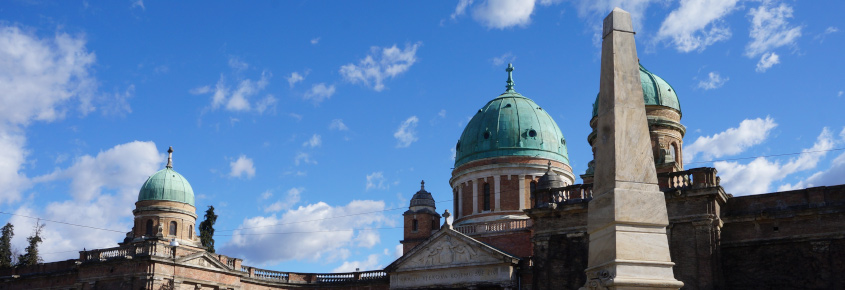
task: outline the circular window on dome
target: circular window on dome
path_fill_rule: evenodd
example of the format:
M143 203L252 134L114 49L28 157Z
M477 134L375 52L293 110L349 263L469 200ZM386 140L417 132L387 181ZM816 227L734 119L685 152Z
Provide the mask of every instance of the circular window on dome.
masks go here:
M531 129L528 132L528 136L531 137L536 137L537 134L535 130Z
M484 139L489 139L490 135L490 132L489 131L485 131L483 134Z
M566 142L564 138L561 138L561 145L562 143L565 147L566 143Z

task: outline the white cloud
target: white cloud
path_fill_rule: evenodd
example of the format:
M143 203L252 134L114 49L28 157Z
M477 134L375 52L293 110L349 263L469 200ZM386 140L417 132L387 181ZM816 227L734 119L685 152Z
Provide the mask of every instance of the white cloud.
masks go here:
M346 131L349 129L345 124L342 119L333 119L329 126L330 131L331 130Z
M359 61L357 65L352 63L342 66L339 71L346 81L354 84L361 83L372 88L376 91L381 91L385 88L384 81L395 77L409 70L412 65L417 61L416 56L416 51L422 43L418 42L411 45L406 45L404 49L400 49L395 45L383 48L377 47L372 47L369 54L363 59Z
M839 97L841 97L845 92L845 91L839 91L837 95Z
M795 45L797 39L802 35L802 26L790 26L787 19L792 18L793 8L783 3L779 5L775 6L775 1L768 0L764 0L759 7L750 9L751 23L750 36L753 40L746 45L745 54L747 57L752 58L763 55L757 65L757 71L762 72L779 62L779 56L772 51L777 48L789 45Z
M725 131L709 137L702 136L690 145L685 146L683 159L687 163L692 162L696 155L701 154L704 159L717 158L724 156L729 156L739 154L751 146L762 143L768 136L770 131L778 125L769 116L764 119L759 118L742 120L738 128L730 128Z
M513 62L516 58L517 57L513 56L511 52L508 52L500 56L492 58L491 61L494 66L501 66L505 64L505 63L509 63Z
M63 106L73 99L79 100L79 110L84 114L95 110L91 103L98 81L89 75L91 68L95 61L95 55L86 50L84 37L74 37L64 33L58 33L52 38L42 39L19 28L0 25L0 60L0 86L4 89L0 99L0 123L16 125L26 125L33 121L52 121L63 118L67 109Z
M438 113L438 116L442 118L445 118L446 116L446 111L445 109L441 109Z
M230 169L229 177L237 177L239 178L245 175L248 179L254 177L256 170L253 163L253 160L249 158L244 155L240 155L237 160L230 162Z
M259 113L259 114L263 114L266 111L274 111L277 100L276 99L273 95L269 94L266 97L260 100L255 103L255 111Z
M317 162L316 161L311 159L310 155L308 153L300 152L298 153L297 153L294 159L295 165L306 164L317 164Z
M586 19L591 22L596 32L595 37L600 45L600 36L602 21L616 6L630 13L632 18L634 31L643 31L644 28L642 24L644 20L646 11L649 5L654 2L664 2L664 0L594 0L592 1L574 1L578 11L579 17ZM545 5L549 5L561 2L561 0L541 0L540 4Z
M275 203L269 205L264 208L264 212L276 212L289 209L301 200L301 194L305 189L301 187L296 187L288 190L284 199L276 201Z
M418 123L418 118L415 116L411 116L402 123L394 134L394 137L398 140L397 147L402 148L408 147L414 142L418 140L417 136L416 127Z
M271 108L275 104L276 100L272 95L268 95L254 104L252 104L250 99L264 90L269 83L269 78L273 76L269 71L263 70L258 80L242 77L242 72L250 66L246 63L241 61L235 57L230 57L229 62L229 66L233 69L233 73L239 81L233 90L227 83L226 77L222 74L214 88L207 85L194 88L188 91L193 95L212 93L210 109L215 110L222 108L228 111L239 112L255 111L261 113Z
M826 27L825 31L814 37L814 40L818 40L821 44L825 40L826 36L830 34L836 33L840 30L836 27L831 26L827 28Z
M113 115L124 116L132 111L131 107L128 101L130 98L134 97L135 91L135 86L130 84L124 92L116 92L113 94L108 94L103 97L109 99L109 101L102 105L102 110L103 114L108 115Z
M768 52L768 53L763 54L758 62L755 70L758 72L764 72L776 64L780 63L779 58L779 57L776 53L772 52Z
M828 129L824 128L813 147L802 150L802 154L794 158L783 164L779 161L770 161L764 157L759 157L747 164L741 164L737 162L730 162L722 161L713 163L721 176L721 185L729 192L735 195L742 195L757 194L769 192L772 183L781 180L794 173L815 168L822 157L826 155L827 151L833 148L834 143L832 135Z
M703 80L699 82L698 87L703 89L708 90L719 88L723 86L729 79L728 77L722 78L718 72L709 72L707 80Z
M330 262L347 258L350 254L350 249L357 247L360 241L359 236L367 231L355 230L359 228L371 228L386 225L391 225L392 221L381 213L385 208L384 201L356 200L344 206L333 207L323 202L302 206L287 211L279 217L275 214L268 216L259 216L245 219L239 228L245 228L234 232L231 240L218 251L230 256L244 257L244 264L257 266L273 264L284 261L299 260ZM373 212L368 214L337 218L332 217L346 216L367 212Z
M809 177L794 184L785 184L779 187L779 191L791 190L822 186L829 186L842 184L845 179L845 153L842 153L833 160L830 167L826 170L817 172L813 174Z
M266 200L273 196L273 192L270 190L268 190L263 193L262 192L261 199L262 199Z
M326 99L330 98L335 92L335 86L333 85L328 86L324 83L319 83L313 85L311 89L304 94L304 100L312 100L316 104L320 103Z
M51 201L43 208L38 208L32 204L26 204L17 209L14 213L30 216L38 216L45 219L128 232L132 226L132 209L140 188L148 177L161 168L165 156L158 152L153 142L134 141L115 146L94 156L86 155L76 158L71 166L65 169L58 169L52 173L34 178L35 182L61 186L67 184L67 190L61 189L55 191L69 193L51 196ZM46 262L72 258L79 255L74 252L84 248L98 248L113 247L124 238L126 232L112 232L104 231L82 230L76 227L48 222L44 230L44 242L41 249L50 249L43 256ZM13 243L22 250L25 246L26 240L36 220L16 216L9 219L22 234L16 235Z
M455 10L450 16L451 19L454 20L459 16L465 14L466 9L473 3L473 0L459 0L459 1L455 9Z
M321 146L322 142L321 140L321 136L318 134L314 134L310 139L303 143L303 146L312 148Z
M291 88L294 87L295 84L304 80L306 78L302 75L301 75L297 72L292 72L290 76L287 79L288 83Z
M735 10L738 0L681 0L678 8L670 13L662 23L657 35L657 40L669 39L678 51L685 52L696 50L702 51L708 46L720 41L726 40L731 37L731 33L723 18Z
M378 254L370 254L365 261L346 261L340 266L331 271L335 273L349 272L353 272L357 270L361 271L365 271L381 269L384 268L379 263L378 258Z
M531 16L535 7L535 0L488 0L480 2L472 8L472 16L474 20L489 28L503 29L515 26L526 27L531 21ZM464 3L459 2L459 7Z
M143 0L135 0L137 1L133 1L132 6L131 4L130 8L135 8L137 7L143 9L141 10L145 10L146 9L144 4Z
M0 189L0 203L18 201L22 191L30 186L30 181L22 171L28 152L24 147L26 143L25 128L33 121L51 122L63 118L71 105L76 105L82 116L96 109L92 103L96 92L97 80L89 74L95 62L95 54L87 51L85 38L81 36L73 36L59 32L49 37L41 38L26 28L0 25L0 85L2 92L0 99ZM101 98L106 100L106 106L111 98Z
M402 244L397 244L395 247L394 255L396 259L402 256L404 251L403 246Z
M315 37L317 38L312 38L310 41L311 44L314 45L318 44L321 38L319 37Z
M385 184L386 180L384 176L383 177L383 172L374 172L366 176L366 190L375 189L383 190L388 188L388 185Z

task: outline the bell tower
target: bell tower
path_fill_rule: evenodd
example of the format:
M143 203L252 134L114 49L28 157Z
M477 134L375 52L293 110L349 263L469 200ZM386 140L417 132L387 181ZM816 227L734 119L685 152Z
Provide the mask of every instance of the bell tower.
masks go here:
M403 213L404 221L404 233L403 240L399 242L403 244L403 253L407 253L417 245L428 238L435 232L440 229L440 221L441 215L436 212L435 202L431 194L425 190L424 186L425 182L421 180L421 188L412 198L410 202L409 210Z

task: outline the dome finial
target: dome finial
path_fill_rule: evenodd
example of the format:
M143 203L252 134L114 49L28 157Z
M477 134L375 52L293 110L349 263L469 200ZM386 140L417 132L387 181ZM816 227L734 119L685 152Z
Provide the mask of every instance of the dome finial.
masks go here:
M424 191L424 185L425 183L423 179L421 182L421 191Z
M166 166L166 168L172 168L172 154L174 151L172 147L173 146L170 146L168 151L168 158Z
M506 88L507 88L506 92L515 92L514 89L514 82L512 77L512 73L514 69L512 63L509 63L507 68L506 69L507 73L508 71L508 77L507 84Z
M551 167L552 163L550 159L548 162L547 172L551 172Z

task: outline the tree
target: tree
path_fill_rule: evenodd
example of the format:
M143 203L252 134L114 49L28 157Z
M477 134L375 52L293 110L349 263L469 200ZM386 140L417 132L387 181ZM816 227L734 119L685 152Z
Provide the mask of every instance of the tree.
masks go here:
M7 223L2 229L2 236L0 236L0 268L10 267L14 265L13 262L13 256L12 249L11 240L14 235L13 228L14 228L11 223Z
M205 220L199 224L201 244L206 247L207 251L213 253L215 252L214 245L214 238L213 240L214 230L213 225L215 224L218 217L214 212L214 207L210 205L205 214Z
M38 244L43 242L41 235L42 230L45 225L37 222L35 226L33 235L27 238L28 245L25 250L25 253L18 257L18 266L27 266L36 265L43 261L38 252Z

